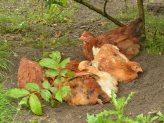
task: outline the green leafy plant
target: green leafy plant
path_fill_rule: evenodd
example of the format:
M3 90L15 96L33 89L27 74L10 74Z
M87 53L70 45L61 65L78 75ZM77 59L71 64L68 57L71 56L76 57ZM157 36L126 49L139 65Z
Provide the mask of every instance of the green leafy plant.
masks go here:
M45 73L45 77L55 78L53 80L53 81L52 85L61 84L59 83L64 82L68 80L69 79L74 77L74 75L72 71L68 70L65 68L68 63L70 62L70 58L65 58L65 59L61 61L61 53L58 51L53 51L49 56L49 58L44 58L39 61L39 64L46 69ZM62 100L70 91L70 87L68 86L64 86L64 87L60 89L56 89L48 88L46 89L51 89L49 90L53 93L55 93L55 99L59 101L60 102L62 102Z
M128 97L128 98L123 97L118 99L117 100L116 95L112 90L112 101L111 101L115 108L115 110L105 110L102 112L96 115L91 115L87 114L87 122L90 123L110 123L108 122L113 123L122 123L127 121L131 121L132 120L124 116L124 109L127 104L134 94L135 93L130 93ZM111 118L114 117L114 120Z
M56 22L68 22L72 19L70 19L73 15L77 7L73 3L71 0L47 0L48 8L47 12L45 14L45 16L44 16L47 21L47 22L51 23Z
M164 121L164 115L160 112L157 113L155 117L154 115L153 117L149 115L145 116L142 114L139 115L134 118L131 118L124 116L124 111L125 107L128 103L130 99L134 96L135 93L131 92L128 96L127 98L123 97L121 98L117 98L116 94L112 91L112 99L111 103L113 104L114 108L114 110L105 110L95 115L93 115L87 114L87 122L90 123L157 123L159 121Z
M46 69L45 73L45 77L48 78L53 78L53 83L51 83L47 80L44 80L41 87L37 84L33 82L34 83L27 83L24 89L15 88L10 90L9 92L9 96L15 98L22 98L19 103L20 106L25 105L23 106L29 107L34 114L38 115L42 115L42 108L41 104L40 99L42 99L47 102L48 102L52 105L55 105L56 101L62 102L64 97L71 92L70 91L70 87L68 86L63 86L62 88L58 88L54 86L60 84L61 82L65 82L68 78L72 78L73 77L73 73L65 68L66 64L70 62L70 60L71 59L67 58L61 61L61 56L60 52L56 51L53 51L49 56L49 58L44 58L39 61L40 65Z

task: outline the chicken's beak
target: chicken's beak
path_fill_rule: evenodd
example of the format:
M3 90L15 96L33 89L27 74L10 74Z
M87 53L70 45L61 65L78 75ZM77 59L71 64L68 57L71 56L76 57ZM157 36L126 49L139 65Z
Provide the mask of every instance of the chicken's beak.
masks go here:
M138 70L138 72L143 72L142 68L140 67Z

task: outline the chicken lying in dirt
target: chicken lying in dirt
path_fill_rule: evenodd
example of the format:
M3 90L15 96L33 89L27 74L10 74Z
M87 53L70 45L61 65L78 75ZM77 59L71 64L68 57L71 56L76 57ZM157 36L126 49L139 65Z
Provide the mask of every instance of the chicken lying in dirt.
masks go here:
M84 55L87 60L93 60L93 58L92 47L95 46L96 48L100 48L102 45L107 44L112 44L117 46L123 54L124 54L130 59L137 55L139 52L140 47L139 42L140 38L140 34L142 27L143 24L141 19L135 19L137 20L133 21L126 26L117 28L108 32L103 33L96 38L92 33L88 32L83 32L80 38L82 39L83 43L83 51Z
M65 97L65 101L69 103L71 105L84 105L100 103L100 104L105 103L110 101L111 96L111 92L112 90L116 92L117 92L117 80L107 72L99 71L96 67L92 66L90 61L83 61L81 62L80 62L77 69L78 69L78 72L75 73L75 78L68 82L66 82L63 84L61 85L69 85L71 88L71 93L67 96ZM72 68L71 65L70 63L69 68ZM74 64L73 62L72 64Z
M18 71L18 82L17 84L19 88L25 88L26 83L29 82L36 82L41 88L42 86L43 77L44 71L42 67L41 69L41 67L37 62L33 61L30 60L24 57L20 60L20 63Z
M93 47L94 60L92 61L92 65L96 67L101 71L104 71L109 73L116 78L116 80L125 82L129 82L137 78L138 76L138 72L142 72L142 69L139 63L130 61L128 59L124 54L120 53L118 48L116 46L109 44L105 44L99 49L100 48L95 48Z
M97 83L101 86L102 90L107 93L110 98L111 96L111 90L115 91L116 93L117 91L117 83L118 85L117 81L110 73L98 70L98 68L91 65L93 64L91 62L86 60L87 61L84 61L80 62L80 63L78 67L79 70L82 71L86 71L95 75L97 75L98 79L97 78Z
M68 104L73 105L89 105L98 103L100 104L105 103L110 101L110 97L106 94L98 83L97 80L98 77L94 75L90 74L82 76L78 77L77 77L68 82L66 82L62 85L66 85L70 86L71 90L71 93L67 95L64 99Z

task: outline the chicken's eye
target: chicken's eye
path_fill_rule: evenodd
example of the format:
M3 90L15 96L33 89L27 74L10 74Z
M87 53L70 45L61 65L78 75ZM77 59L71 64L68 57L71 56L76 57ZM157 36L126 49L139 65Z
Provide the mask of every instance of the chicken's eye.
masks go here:
M115 53L113 53L114 56L119 56Z

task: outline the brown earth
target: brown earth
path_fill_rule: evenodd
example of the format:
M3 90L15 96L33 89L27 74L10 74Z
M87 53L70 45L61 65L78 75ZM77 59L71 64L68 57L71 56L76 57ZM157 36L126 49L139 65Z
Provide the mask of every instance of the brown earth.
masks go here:
M143 73L139 75L138 79L128 84L119 84L118 97L126 96L132 91L138 93L133 98L128 105L125 110L125 114L129 116L134 116L141 113L147 114L156 112L161 111L164 113L164 56L150 56L146 54L143 50L134 60L140 63L144 71ZM17 116L17 122L28 123L30 119L35 119L43 123L86 123L86 113L97 113L103 110L112 108L111 104L109 103L102 105L80 106L74 107L68 105L64 103L59 105L55 108L51 108L49 105L45 104L43 108L44 108L44 116L40 117L32 115L32 113L25 110L23 110L23 115ZM66 26L63 24L58 25L54 30L62 30L63 32L67 32L72 39L76 38L77 39L82 32L87 30L88 31L92 31L96 33L96 34L110 29L102 25L108 21L97 14L82 6L81 6L79 10L75 13L74 18L75 22L70 26ZM13 35L18 38L11 41L13 48L14 55L11 59L13 63L7 79L3 84L8 88L16 86L17 76L17 72L19 61L22 56L26 56L33 59L37 59L40 58L41 50L26 46L21 45L18 40L19 40L19 35ZM68 56L73 59L77 59L81 60L84 59L82 55L81 46L80 42L79 45L66 47L55 48L53 49L61 51L64 57ZM121 1L119 4L116 2L111 3L112 9L108 9L108 12L112 12L119 9L119 8L123 8L123 4ZM95 5L99 6L101 4L100 0L94 0ZM5 37L1 34L1 38ZM135 4L133 1L131 4ZM112 7L112 6L116 6L118 7Z

